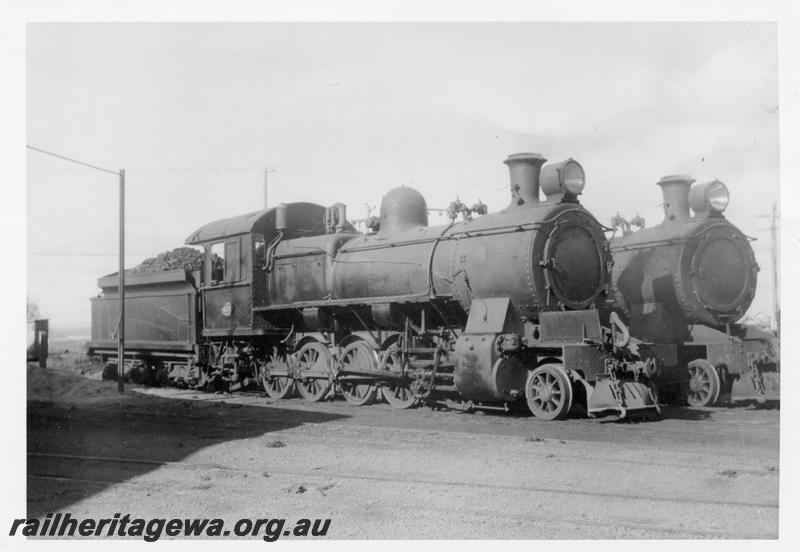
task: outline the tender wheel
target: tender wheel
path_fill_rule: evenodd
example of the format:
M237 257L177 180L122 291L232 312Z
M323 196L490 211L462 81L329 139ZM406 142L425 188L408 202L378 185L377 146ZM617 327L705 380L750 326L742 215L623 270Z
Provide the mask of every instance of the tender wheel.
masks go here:
M408 380L387 380L383 385L381 391L384 398L391 406L401 409L407 409L416 405L417 401L410 389ZM391 346L384 354L383 361L380 368L390 372L401 373L402 369L400 357L395 346Z
M704 359L697 359L692 361L688 364L689 380L686 399L689 405L695 407L703 407L715 405L719 397L721 386L719 375L711 363Z
M298 390L303 398L312 402L319 402L328 395L332 385L330 359L330 355L327 348L319 342L309 342L296 353L297 383Z
M545 364L532 371L526 382L526 398L529 409L535 417L545 420L563 419L568 413L572 405L573 394L570 380L559 364Z
M269 361L264 365L260 367L259 380L262 387L269 397L275 399L282 399L287 398L293 395L296 389L295 382L291 374L290 366L287 361L286 357L271 356Z
M117 380L117 364L110 362L106 362L103 369L102 374L102 380L107 381Z
M373 371L378 369L378 359L373 349L366 342L358 340L344 348L341 359L342 371ZM340 388L346 400L352 404L359 406L371 404L375 401L378 391L376 383L359 383L359 380L353 380L341 379Z

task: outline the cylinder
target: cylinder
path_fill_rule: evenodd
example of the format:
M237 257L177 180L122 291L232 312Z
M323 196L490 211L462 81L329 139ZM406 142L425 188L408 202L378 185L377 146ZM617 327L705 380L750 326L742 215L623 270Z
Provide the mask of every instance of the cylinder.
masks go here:
M547 160L539 153L519 153L510 155L504 162L509 168L511 200L509 207L533 206L538 205L539 201L540 175L541 167Z

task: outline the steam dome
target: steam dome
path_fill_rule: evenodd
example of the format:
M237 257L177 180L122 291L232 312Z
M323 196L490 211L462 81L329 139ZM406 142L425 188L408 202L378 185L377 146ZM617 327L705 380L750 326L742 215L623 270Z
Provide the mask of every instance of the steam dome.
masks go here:
M425 198L416 190L409 187L398 187L388 192L382 199L380 210L380 233L394 233L415 228L428 226L428 212Z

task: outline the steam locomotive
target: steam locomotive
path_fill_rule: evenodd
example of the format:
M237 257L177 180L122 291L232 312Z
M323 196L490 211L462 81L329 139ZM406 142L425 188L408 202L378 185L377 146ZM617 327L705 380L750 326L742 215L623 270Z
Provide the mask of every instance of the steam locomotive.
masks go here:
M643 356L656 359L659 369L657 381L662 395L684 400L693 406L710 406L724 398L765 400L779 398L779 366L775 336L755 328L737 324L751 304L755 293L758 268L749 238L723 216L731 196L725 184L717 180L699 185L689 176L676 175L663 177L658 183L662 190L665 217L660 224L647 229L639 217L629 222L617 215L611 225L622 230L622 235L609 240L614 262L612 273L613 300L605 307L617 309L630 326L631 335L645 342L638 348ZM632 226L643 227L634 232Z
M204 248L204 270L192 273L180 270L129 277L126 287L126 371L139 379L182 386L235 390L258 382L270 397L280 399L297 392L308 401L320 401L340 392L351 404L364 405L383 397L390 405L401 409L431 402L461 409L485 408L506 410L524 404L536 417L547 420L564 418L575 404L591 415L614 410L621 418L630 413L658 414L653 378L655 362L640 360L627 345L629 334L619 317L599 315L609 289L612 260L603 226L577 201L585 186L584 168L574 159L548 164L540 154L509 155L511 202L503 211L487 214L481 204L474 211L459 203L452 210L449 225L428 226L428 208L422 194L406 186L387 192L369 232L359 233L347 219L345 206L292 203L204 225L188 237L185 244ZM118 317L116 275L99 279L102 294L92 300L92 339L88 352L117 363L114 335Z

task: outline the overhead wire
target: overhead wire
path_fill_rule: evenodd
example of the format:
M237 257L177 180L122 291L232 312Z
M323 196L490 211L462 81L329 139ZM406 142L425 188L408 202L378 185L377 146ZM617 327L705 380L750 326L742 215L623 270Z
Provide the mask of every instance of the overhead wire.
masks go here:
M117 176L121 176L121 172L109 169L95 165L49 151L26 144L26 148L51 156L74 163L88 167L97 170L113 174Z
M29 252L28 256L40 256L44 257L51 256L76 257L117 257L119 253L91 253L69 252ZM153 256L151 254L126 253L125 257L142 257Z

